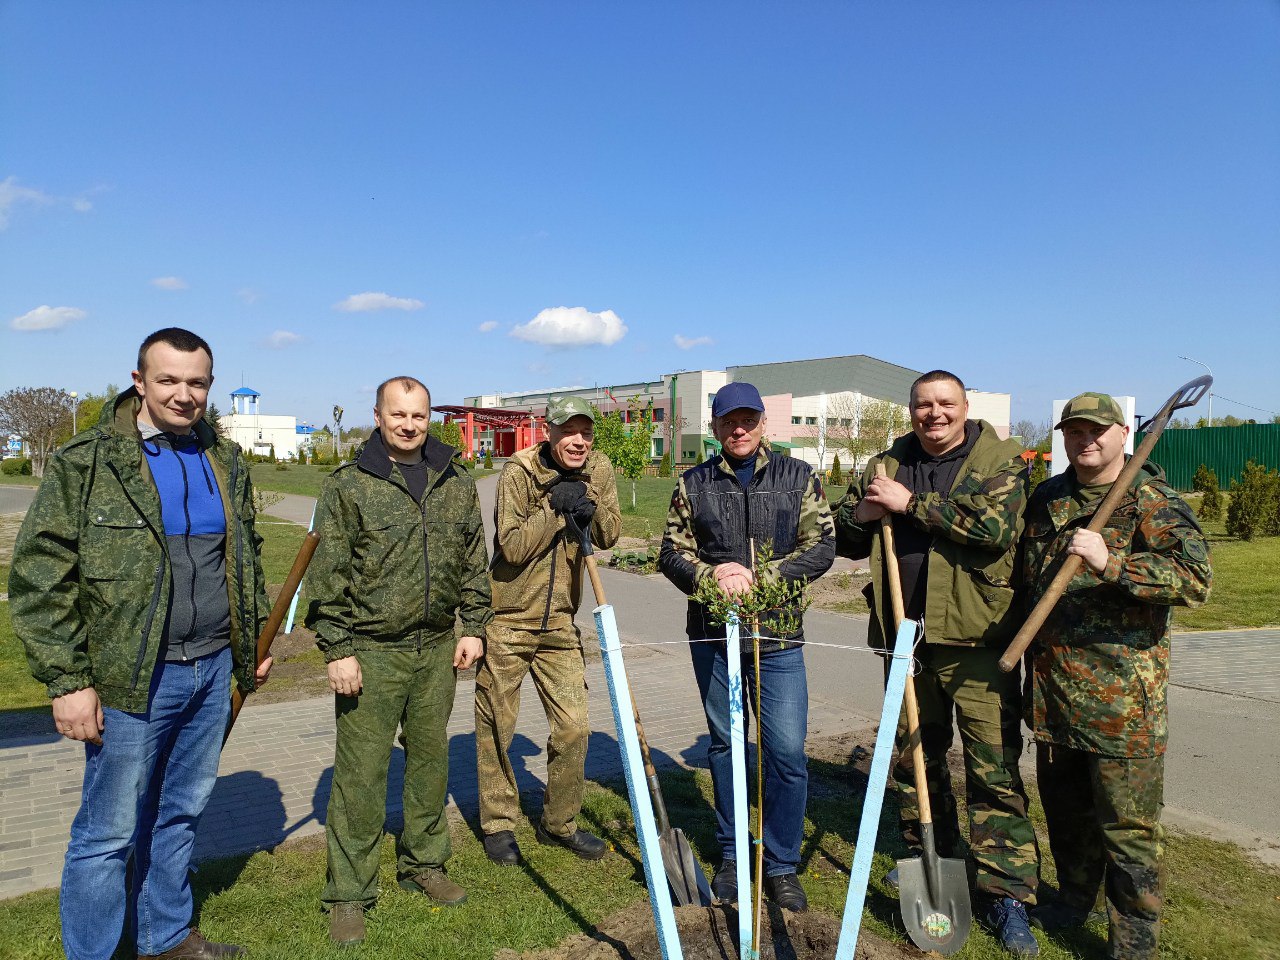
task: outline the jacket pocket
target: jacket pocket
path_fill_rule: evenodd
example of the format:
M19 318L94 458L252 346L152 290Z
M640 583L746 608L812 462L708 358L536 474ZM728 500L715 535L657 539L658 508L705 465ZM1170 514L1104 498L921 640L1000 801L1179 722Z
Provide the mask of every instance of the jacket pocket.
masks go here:
M157 553L151 548L155 541L145 520L131 507L113 504L99 507L90 512L87 525L81 536L79 563L82 577L88 580L130 581L137 580L153 581Z

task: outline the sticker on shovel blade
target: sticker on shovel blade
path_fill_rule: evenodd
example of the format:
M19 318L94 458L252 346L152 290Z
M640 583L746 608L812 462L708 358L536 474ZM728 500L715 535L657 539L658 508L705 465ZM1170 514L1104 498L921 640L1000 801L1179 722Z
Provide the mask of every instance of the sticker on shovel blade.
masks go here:
M921 924L923 930L932 940L943 941L949 939L953 931L952 922L949 916L935 912L925 917Z

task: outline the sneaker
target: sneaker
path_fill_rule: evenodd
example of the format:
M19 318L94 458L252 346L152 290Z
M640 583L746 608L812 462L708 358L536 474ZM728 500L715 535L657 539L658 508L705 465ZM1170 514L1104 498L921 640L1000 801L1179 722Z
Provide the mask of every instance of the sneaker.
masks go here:
M769 899L778 906L789 911L798 912L806 911L808 907L807 897L795 873L765 877L765 891Z
M601 839L586 831L578 830L567 836L561 837L549 834L539 822L535 831L536 838L540 844L561 846L584 860L598 860L604 857L607 852L607 844Z
M446 906L456 906L466 901L467 895L464 889L447 877L444 868L426 868L418 874L403 877L398 882L400 887L410 892L421 893L437 903Z
M491 861L501 866L517 866L523 863L523 858L519 848L513 831L500 831L493 834L488 834L483 837L483 844L486 855Z
M737 871L736 860L724 859L712 880L711 887L714 898L722 903L735 904L738 898L737 883Z
M1011 955L1022 957L1036 957L1039 953L1039 945L1031 931L1025 907L1022 903L1009 897L1005 897L993 902L989 908L985 920L988 927L997 940Z
M1030 912L1030 921L1031 925L1048 932L1081 927L1085 925L1091 913L1087 908L1076 907L1058 899L1033 908Z
M885 877L885 882L895 890L900 890L899 870L896 866L889 870Z
M341 946L355 945L363 942L365 938L365 922L363 904L354 902L340 902L333 904L330 913L329 938L332 942Z

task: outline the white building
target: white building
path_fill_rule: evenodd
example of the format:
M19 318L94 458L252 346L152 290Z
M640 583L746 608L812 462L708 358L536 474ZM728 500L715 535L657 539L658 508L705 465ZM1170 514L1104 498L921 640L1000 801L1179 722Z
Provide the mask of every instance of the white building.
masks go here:
M865 355L855 355L668 373L653 381L611 386L576 387L467 397L464 406L543 415L550 396L575 395L593 402L602 412L625 411L633 399L654 409L651 455L656 460L671 448L674 463L693 463L720 450L711 433L711 403L717 391L730 381L749 382L759 389L765 404L770 443L822 469L830 468L833 455L839 451L841 437L861 436L864 415L882 412L887 403L898 407L891 421L877 420L876 452L887 447L893 438L911 430L905 407L912 382L923 373ZM969 389L970 418L988 420L1002 438L1010 435L1010 394ZM486 447L502 456L509 452L482 431L477 431L472 444L476 455ZM843 468L850 468L846 443Z
M299 424L297 418L292 416L262 414L259 409L260 394L248 387L241 387L231 393L232 413L220 417L220 422L229 437L247 452L266 457L273 453L278 460L296 459L299 448L309 447L311 434L314 428L306 424Z

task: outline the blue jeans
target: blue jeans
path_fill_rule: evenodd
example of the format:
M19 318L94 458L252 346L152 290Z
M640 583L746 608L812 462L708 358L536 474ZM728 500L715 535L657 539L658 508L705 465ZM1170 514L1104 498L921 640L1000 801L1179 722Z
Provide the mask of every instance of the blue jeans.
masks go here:
M775 876L797 872L803 835L808 776L805 749L808 703L807 682L802 645L793 645L780 650L761 653L761 693L764 740L764 851L765 875ZM690 644L692 662L709 727L710 742L708 757L713 783L718 837L724 859L735 859L732 806L733 797L726 655L724 643L696 642ZM747 717L754 713L755 685L754 659L744 641L742 667ZM754 771L748 771L748 783L754 783Z
M62 879L60 905L63 947L69 960L109 960L119 940L130 905L136 917L136 947L138 954L159 954L176 946L187 937L193 912L188 870L198 821L216 781L221 746L229 715L232 657L229 647L219 652L184 663L160 663L155 670L147 713L130 714L104 706L103 746L87 745L81 806L73 822ZM126 890L126 869L133 856L132 889Z

